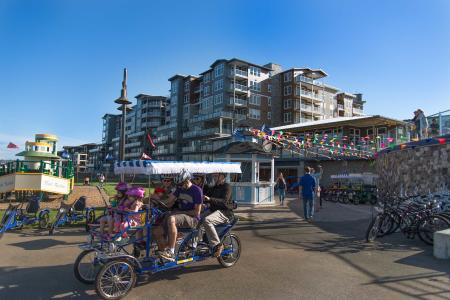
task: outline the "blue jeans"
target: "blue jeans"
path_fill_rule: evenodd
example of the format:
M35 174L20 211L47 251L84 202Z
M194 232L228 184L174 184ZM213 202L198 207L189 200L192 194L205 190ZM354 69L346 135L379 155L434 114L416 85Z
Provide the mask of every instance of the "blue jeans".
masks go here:
M312 218L314 214L314 199L312 198L307 198L303 197L303 202L304 218L307 219Z
M285 197L285 189L283 188L279 188L278 191L281 205L282 204L283 204Z

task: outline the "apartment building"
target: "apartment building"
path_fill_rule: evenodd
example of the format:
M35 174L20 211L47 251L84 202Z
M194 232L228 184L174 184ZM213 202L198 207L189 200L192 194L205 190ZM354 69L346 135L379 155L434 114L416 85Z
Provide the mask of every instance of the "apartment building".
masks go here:
M362 94L348 94L322 81L328 75L322 70L306 68L292 68L282 72L282 66L272 63L260 65L235 58L229 60L223 59L216 60L208 69L197 76L177 74L170 78L170 97L169 101L170 113L166 119L166 124L157 129L155 143L159 146L153 155L158 159L211 160L213 151L231 141L233 130L241 126L259 127L263 124L270 126L279 126L344 116L357 116L363 114L363 105Z
M271 77L274 71L271 65L262 66L234 58L229 60L221 59L217 60L205 71L198 76L186 76L177 74L169 79L171 85L170 108L170 116L168 124L158 129L156 142L158 146L156 153L157 157L163 159L204 160L211 160L213 152L230 141L233 129L242 125L259 127L263 124L271 124L272 115L271 102Z

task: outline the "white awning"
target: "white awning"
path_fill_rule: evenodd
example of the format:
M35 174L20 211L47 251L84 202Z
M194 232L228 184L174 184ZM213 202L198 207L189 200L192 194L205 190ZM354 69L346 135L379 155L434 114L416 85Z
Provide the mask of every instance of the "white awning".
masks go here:
M238 162L216 162L176 161L167 161L145 160L134 160L130 161L123 161L115 163L114 168L114 174L142 174L146 175L169 174L179 174L183 169L192 173L198 173L202 174L213 173L241 173L241 164Z

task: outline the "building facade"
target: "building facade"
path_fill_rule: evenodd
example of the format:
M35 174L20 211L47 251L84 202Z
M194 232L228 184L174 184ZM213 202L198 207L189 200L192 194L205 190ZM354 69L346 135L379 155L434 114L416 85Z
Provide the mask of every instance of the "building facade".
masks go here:
M362 115L364 102L361 94L350 94L324 83L323 79L328 75L323 71L306 68L292 68L282 72L282 66L272 63L260 65L234 58L229 60L223 59L216 60L208 69L197 76L178 74L170 78L170 99L168 105L170 112L166 119L166 124L157 129L155 142L158 146L154 154L157 159L170 160L211 160L213 152L231 141L233 130L241 126L252 127L261 127L264 123L268 126L279 126L345 116L353 116Z

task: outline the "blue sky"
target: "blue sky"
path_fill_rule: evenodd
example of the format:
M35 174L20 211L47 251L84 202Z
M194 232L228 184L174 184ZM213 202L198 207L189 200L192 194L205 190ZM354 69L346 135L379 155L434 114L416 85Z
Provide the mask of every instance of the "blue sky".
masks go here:
M64 145L88 142L99 142L101 138L102 114L116 112L113 102L119 95L123 66L129 69L129 97L142 93L167 95L169 87L167 79L175 73L196 74L206 69L215 59L236 57L262 64L273 62L286 67L302 67L321 68L329 74L326 82L350 92L362 92L367 102L364 112L403 119L411 117L413 111L419 107L429 114L450 108L450 1L379 0L367 1L352 0L328 1L113 1L54 0L28 1L1 0L0 6L0 101L2 114L0 124L0 159L14 156L15 151L6 150L6 144L11 141L22 146L26 139L32 139L34 133L44 132L57 134Z

